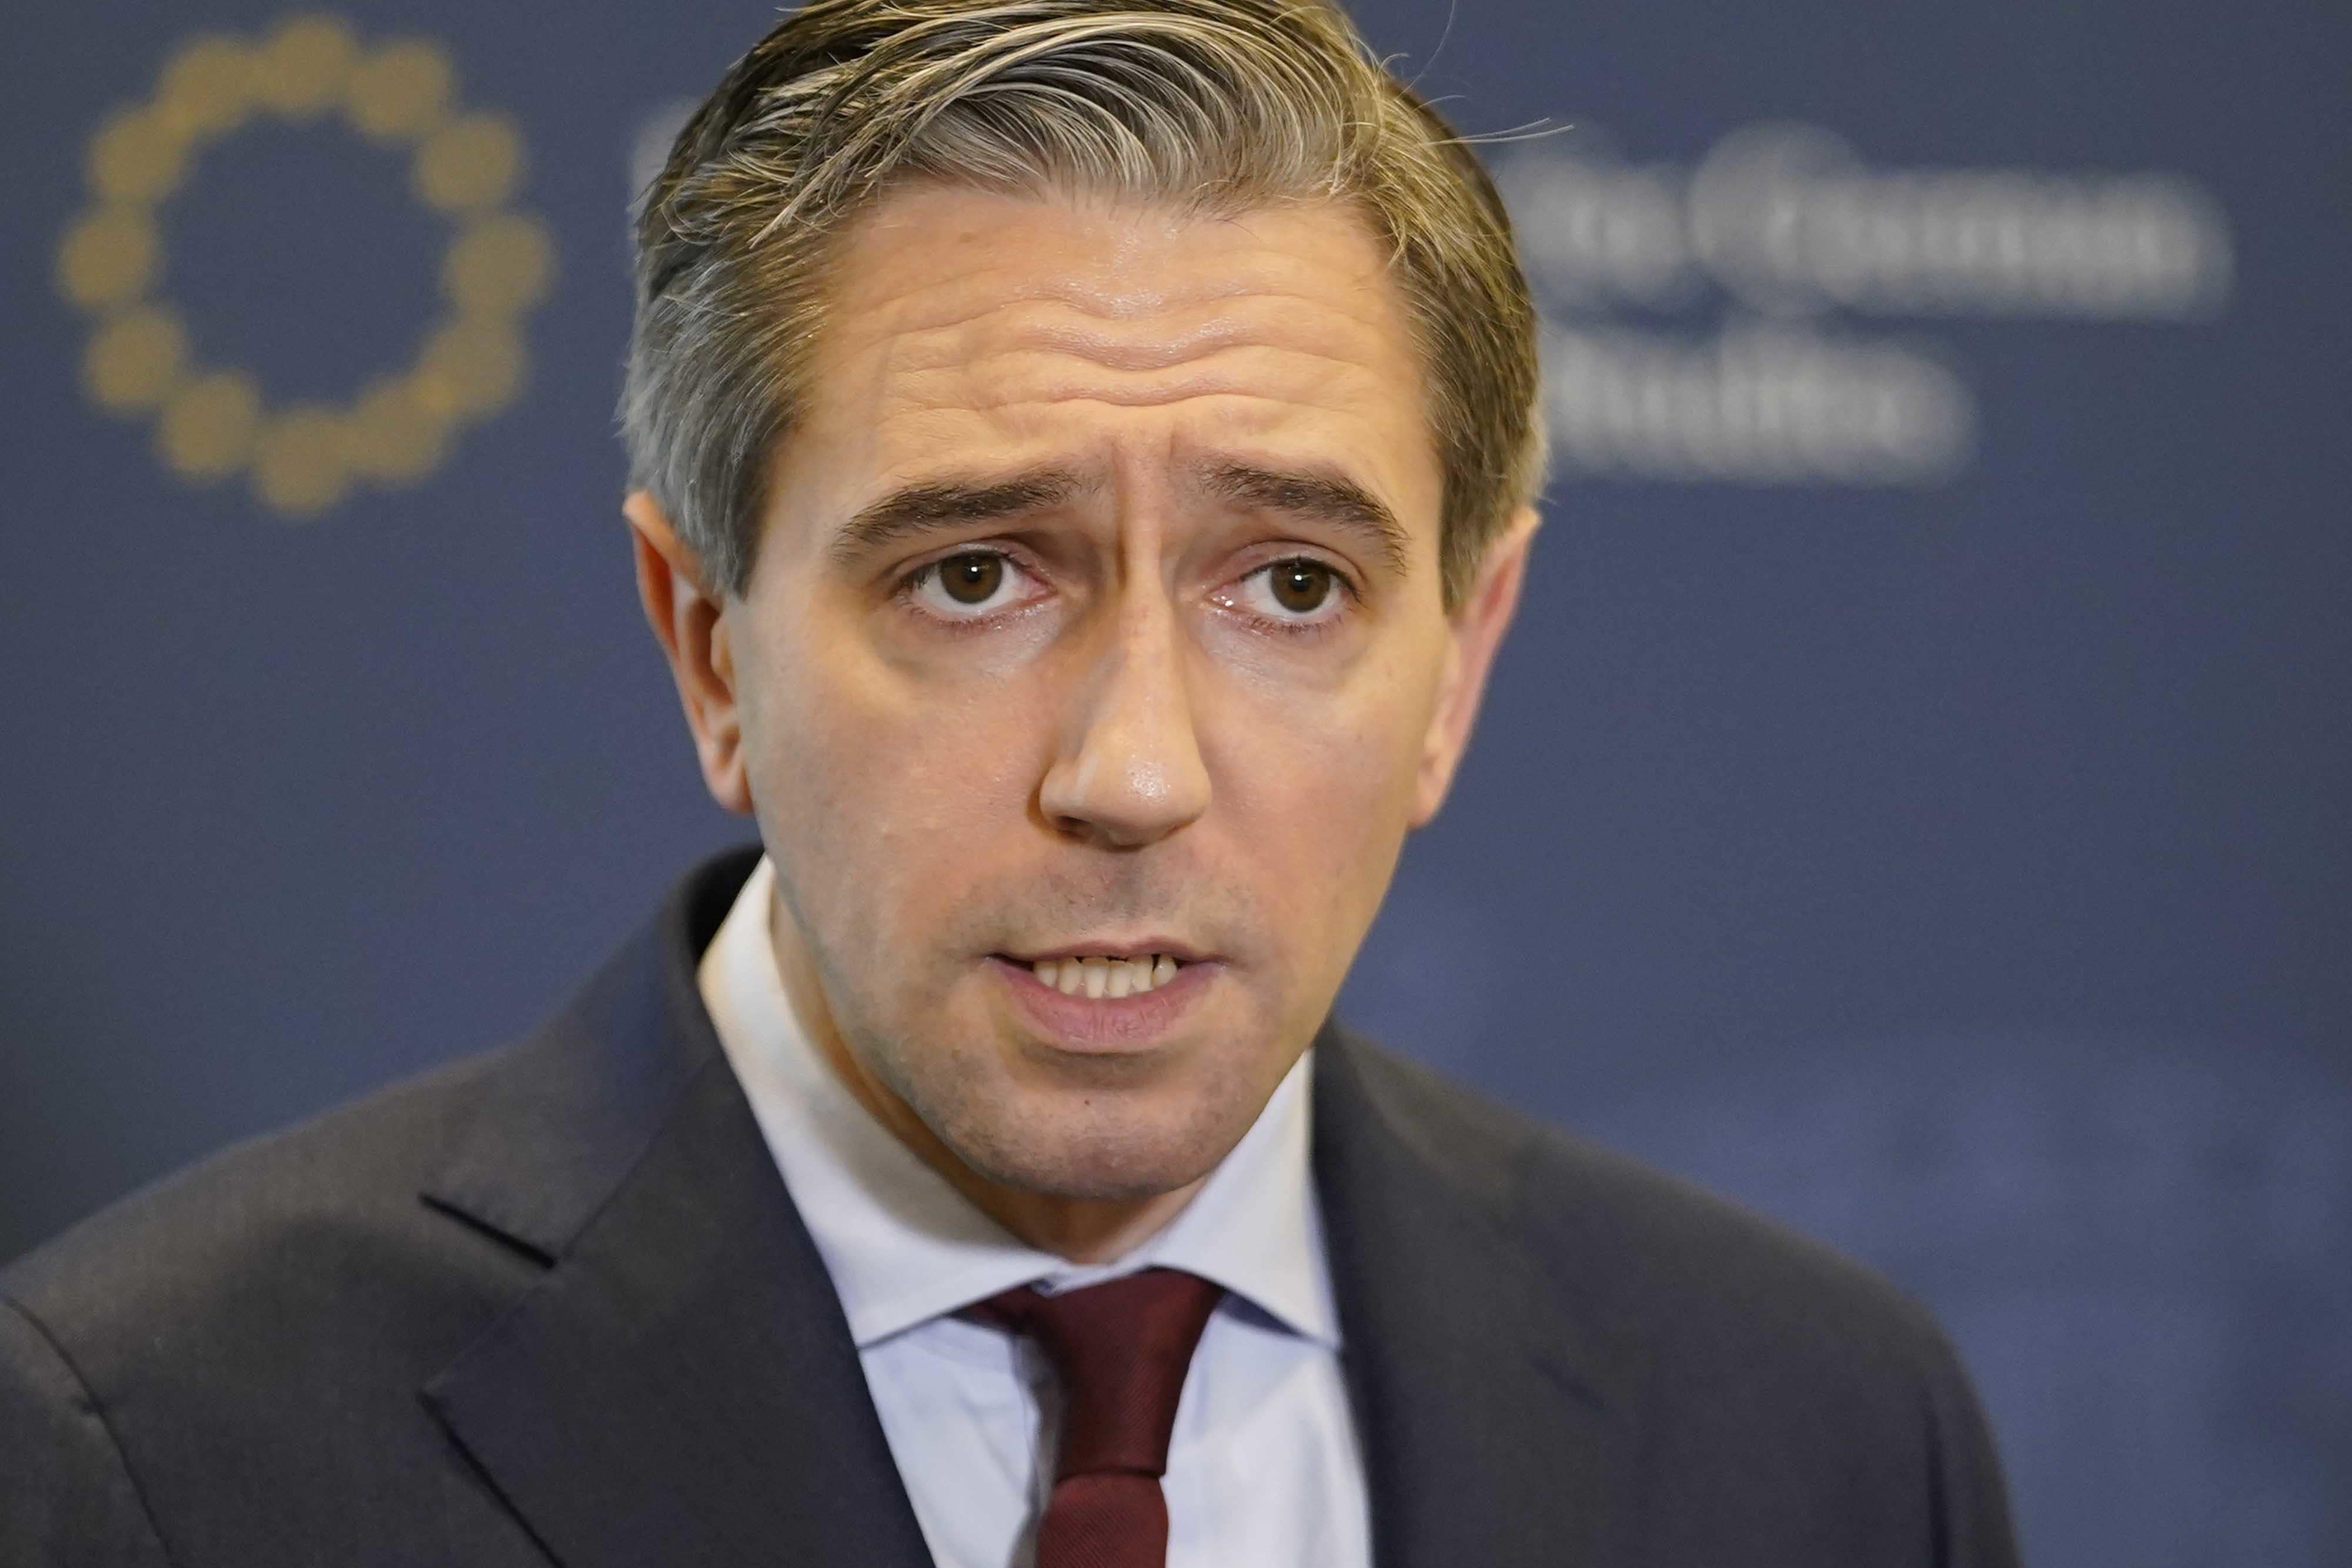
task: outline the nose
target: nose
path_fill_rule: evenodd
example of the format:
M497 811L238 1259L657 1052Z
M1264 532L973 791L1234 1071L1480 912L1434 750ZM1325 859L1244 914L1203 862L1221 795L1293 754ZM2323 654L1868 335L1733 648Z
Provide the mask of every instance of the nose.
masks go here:
M1178 618L1156 580L1129 584L1098 661L1080 685L1079 701L1062 746L1040 786L1039 809L1056 829L1107 847L1130 849L1158 841L1200 818L1208 807L1212 787L1193 723Z

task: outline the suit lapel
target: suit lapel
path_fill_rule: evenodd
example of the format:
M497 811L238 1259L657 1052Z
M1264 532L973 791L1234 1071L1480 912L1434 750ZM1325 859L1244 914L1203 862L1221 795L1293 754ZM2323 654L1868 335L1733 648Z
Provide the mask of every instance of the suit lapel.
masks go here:
M918 1568L929 1560L883 1433L831 1281L786 1192L692 988L694 961L754 858L742 856L710 867L529 1051L537 1059L511 1074L517 1104L487 1104L464 1151L426 1200L496 1231L550 1263L541 1283L424 1391L427 1403L539 1540L567 1568L673 1563L842 1563Z
M1364 1448L1378 1568L1433 1568L1471 1563L1485 1568L1604 1568L1626 1560L1638 1360L1626 1338L1580 1319L1528 1248L1516 1204L1516 1171L1530 1134L1334 1029L1328 1027L1316 1047L1315 1161L1350 1392Z

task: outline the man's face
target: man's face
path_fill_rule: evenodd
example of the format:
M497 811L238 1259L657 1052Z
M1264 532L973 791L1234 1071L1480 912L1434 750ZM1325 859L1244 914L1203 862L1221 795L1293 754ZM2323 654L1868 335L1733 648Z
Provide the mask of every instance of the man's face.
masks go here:
M739 777L779 873L778 951L803 1011L973 1172L1019 1189L1118 1199L1170 1191L1199 1177L1239 1139L1320 1023L1387 885L1404 834L1438 806L1516 584L1523 531L1457 615L1444 608L1437 559L1442 486L1415 348L1372 234L1347 210L1307 205L1201 220L1164 210L916 186L892 193L845 236L802 418L775 458L756 572L711 633L740 738L712 773L723 799Z

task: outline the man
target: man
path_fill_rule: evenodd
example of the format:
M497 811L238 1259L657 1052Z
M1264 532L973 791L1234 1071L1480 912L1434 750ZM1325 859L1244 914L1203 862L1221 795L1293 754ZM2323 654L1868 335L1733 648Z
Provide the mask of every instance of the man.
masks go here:
M2013 1560L1998 1476L1967 1381L1927 1317L1866 1273L1671 1182L1476 1101L1326 1021L1407 832L1438 810L1520 588L1539 472L1532 317L1502 212L1473 158L1328 8L1286 0L818 0L763 39L688 123L643 211L625 422L637 580L714 796L756 819L762 848L702 867L567 1010L532 1038L241 1150L101 1217L0 1277L0 1559L9 1563L1120 1564L2004 1564Z

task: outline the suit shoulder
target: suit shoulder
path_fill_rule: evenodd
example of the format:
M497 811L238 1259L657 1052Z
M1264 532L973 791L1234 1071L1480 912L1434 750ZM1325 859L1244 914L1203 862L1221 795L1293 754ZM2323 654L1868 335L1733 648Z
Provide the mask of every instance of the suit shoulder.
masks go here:
M395 1085L295 1127L239 1145L114 1205L0 1273L0 1454L28 1447L51 1452L49 1469L18 1478L0 1463L0 1518L29 1510L33 1494L76 1499L70 1514L45 1515L31 1548L0 1530L0 1562L48 1561L52 1542L67 1542L76 1562L98 1541L161 1539L187 1562L419 1562L455 1556L437 1532L457 1528L505 1539L513 1528L453 1465L447 1437L418 1394L546 1275L541 1256L426 1198L438 1175L468 1142L512 1134L535 1058L508 1047Z
M444 1157L470 1105L507 1065L511 1047L457 1060L288 1128L243 1141L119 1200L0 1270L0 1295L97 1372L117 1353L202 1336L207 1327L258 1319L284 1330L331 1317L339 1299L428 1277L448 1251L454 1223L426 1209L419 1189Z
M1532 1253L1547 1276L1589 1312L1625 1324L1645 1339L1735 1359L1757 1352L1823 1368L1834 1364L1940 1379L1953 1362L1947 1337L1927 1309L1875 1270L1828 1246L1646 1162L1529 1117L1442 1075L1375 1046L1359 1052L1369 1092L1404 1113L1430 1159L1466 1175L1515 1241Z

